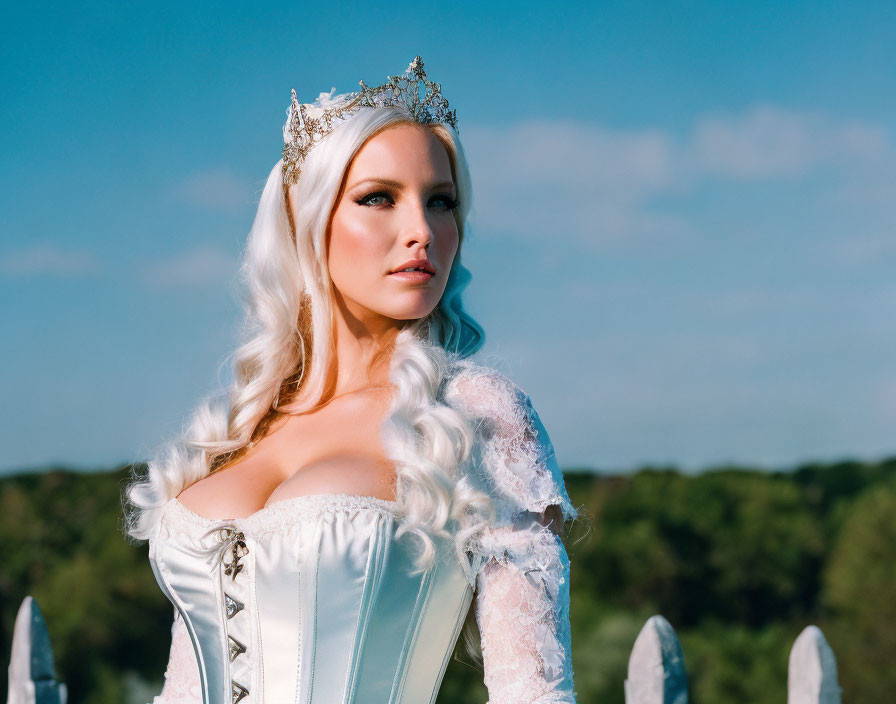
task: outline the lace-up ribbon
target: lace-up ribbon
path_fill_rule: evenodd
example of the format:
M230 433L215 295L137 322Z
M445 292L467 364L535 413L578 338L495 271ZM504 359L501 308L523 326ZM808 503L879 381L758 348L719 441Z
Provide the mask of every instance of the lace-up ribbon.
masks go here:
M234 524L225 524L206 531L202 536L203 542L210 536L218 537L218 542L210 547L202 550L203 554L214 557L214 566L221 565L225 567L224 574L230 576L233 581L242 570L244 566L239 562L248 552L244 533ZM232 558L228 561L224 559L228 551Z
M241 573L245 566L239 561L249 553L244 534L235 523L230 523L217 526L205 532L202 537L203 541L211 536L217 538L217 543L202 551L205 555L214 557L215 569L223 568L222 582L226 576L230 576L231 592L222 591L225 603L227 647L231 664L231 672L236 671L248 678L250 671L250 663L244 659L249 657L247 646L243 643L248 642L248 631L241 633L244 617L234 618L246 608L246 584L236 584L237 575ZM231 682L232 704L236 704L249 697L249 689L232 677ZM235 632L241 637L242 641L233 636ZM226 559L229 552L230 560ZM239 656L245 656L238 661Z

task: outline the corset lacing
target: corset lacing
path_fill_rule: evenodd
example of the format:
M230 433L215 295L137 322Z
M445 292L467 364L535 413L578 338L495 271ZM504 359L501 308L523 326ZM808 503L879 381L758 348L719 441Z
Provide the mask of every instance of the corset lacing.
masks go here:
M207 551L215 556L215 564L220 573L225 609L225 629L231 666L231 682L232 704L236 704L249 696L249 689L245 684L241 684L233 675L235 670L240 670L247 678L250 672L247 648L243 641L249 642L249 630L248 615L244 613L239 619L233 620L239 613L244 611L248 593L248 577L244 574L238 579L246 565L240 561L249 554L244 533L233 524L213 528L204 534L203 538L217 534L218 542ZM234 662L239 656L244 656L239 663ZM237 665L246 665L242 669ZM238 639L235 635L239 635L242 640Z

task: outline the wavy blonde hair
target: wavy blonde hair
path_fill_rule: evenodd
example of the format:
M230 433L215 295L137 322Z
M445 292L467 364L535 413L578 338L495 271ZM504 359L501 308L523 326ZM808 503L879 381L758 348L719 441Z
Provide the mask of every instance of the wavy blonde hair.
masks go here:
M317 406L333 394L331 368L335 362L333 289L326 262L328 226L352 159L369 139L393 125L412 124L432 130L448 151L460 205L453 211L460 239L441 301L427 317L407 322L378 354L390 354L389 378L396 390L381 431L385 453L397 468L396 498L405 517L398 534L409 532L419 538L421 548L414 567L421 572L432 566L437 552L433 536L453 538L455 551L469 577L468 542L494 515L490 497L470 487L460 470L471 454L474 432L462 414L441 400L453 361L474 354L484 344L484 330L464 311L460 295L472 277L460 260L472 192L466 157L455 131L446 124L420 125L405 107L363 109L324 137L307 156L299 182L284 190L280 162L270 171L247 242L240 273L247 293L243 339L233 356L233 382L229 388L200 402L180 435L162 446L141 475L135 470L125 490L125 533L136 541L151 538L164 505L188 486L240 459L251 443L263 437L287 404L298 412Z

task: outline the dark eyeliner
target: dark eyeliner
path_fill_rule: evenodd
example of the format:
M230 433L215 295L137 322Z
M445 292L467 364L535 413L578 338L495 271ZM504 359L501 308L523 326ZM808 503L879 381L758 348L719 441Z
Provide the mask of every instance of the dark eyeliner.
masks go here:
M454 199L448 194L437 194L432 198L443 200L446 204L445 208L450 211L456 209L460 204L459 200Z
M369 205L368 200L377 197L383 197L391 201L393 201L389 193L381 191L368 193L359 199L357 198L355 202L360 205ZM371 207L377 207L376 205Z

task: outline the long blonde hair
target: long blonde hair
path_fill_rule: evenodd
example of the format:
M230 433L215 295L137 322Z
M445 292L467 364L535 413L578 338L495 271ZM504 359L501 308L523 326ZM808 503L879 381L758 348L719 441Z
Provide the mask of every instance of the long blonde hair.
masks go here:
M319 405L332 391L334 297L326 263L327 229L346 174L355 155L372 136L394 125L418 124L409 111L400 107L364 109L323 138L306 157L299 182L284 190L279 161L270 172L245 249L241 272L246 292L244 338L232 357L233 381L229 388L200 402L183 433L161 447L141 476L136 471L126 489L125 531L134 541L151 538L164 505L189 485L237 460L252 442L262 438L285 405L297 412ZM454 536L457 557L464 559L467 540L484 526L491 505L488 497L466 485L459 467L469 458L474 435L465 417L439 399L453 361L470 355L482 347L485 332L463 309L461 294L472 277L460 261L466 221L473 195L466 158L455 131L446 124L427 125L445 145L450 160L460 204L454 211L460 242L441 301L427 317L406 323L385 353L391 353L389 378L397 390L382 428L383 445L397 472L396 497L406 517L399 531L416 534L422 546L415 566L422 571L431 566L436 555L432 535ZM454 520L454 531L445 529Z

